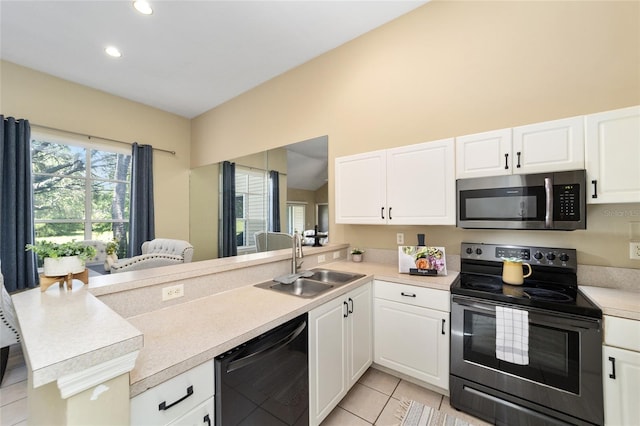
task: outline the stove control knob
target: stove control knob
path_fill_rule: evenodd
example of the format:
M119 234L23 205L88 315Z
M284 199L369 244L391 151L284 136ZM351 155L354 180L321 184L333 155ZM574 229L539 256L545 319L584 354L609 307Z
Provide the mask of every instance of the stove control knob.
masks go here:
M534 254L534 258L537 260L541 260L543 258L543 254L539 251L538 251Z
M561 253L560 257L559 258L562 262L566 262L568 261L570 257L565 253Z
M546 256L546 257L549 261L553 261L556 257L557 256L553 253L548 253Z
M472 254L473 253L473 249L470 247L466 249L466 253L468 254Z
M482 253L482 250L479 248L476 249L476 254L479 255L483 254Z

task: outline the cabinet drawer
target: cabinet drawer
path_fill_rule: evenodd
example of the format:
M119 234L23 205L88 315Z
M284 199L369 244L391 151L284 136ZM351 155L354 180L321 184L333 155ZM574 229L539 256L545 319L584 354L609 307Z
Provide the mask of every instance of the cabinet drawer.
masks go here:
M604 315L604 337L606 345L627 349L638 352L640 352L640 321Z
M374 297L413 305L438 310L445 312L450 312L450 293L447 291L421 287L375 280Z
M131 399L131 425L166 425L189 412L197 406L214 395L214 372L213 359L200 365L151 389ZM159 408L162 403L164 409Z
M214 408L214 398L212 397L183 416L172 422L170 426L211 426L215 423Z

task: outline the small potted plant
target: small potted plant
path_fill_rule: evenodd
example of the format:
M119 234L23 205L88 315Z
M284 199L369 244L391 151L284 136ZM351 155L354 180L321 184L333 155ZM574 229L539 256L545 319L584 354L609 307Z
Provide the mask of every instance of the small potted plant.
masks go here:
M364 251L364 250L357 248L353 247L351 251L351 257L352 261L357 262L361 262Z
M43 259L44 268L43 272L45 276L64 276L73 273L78 273L84 271L85 267L85 261L96 256L96 249L92 246L81 243L74 240L70 242L58 243L42 240L33 245L28 243L24 249L34 252L39 258Z

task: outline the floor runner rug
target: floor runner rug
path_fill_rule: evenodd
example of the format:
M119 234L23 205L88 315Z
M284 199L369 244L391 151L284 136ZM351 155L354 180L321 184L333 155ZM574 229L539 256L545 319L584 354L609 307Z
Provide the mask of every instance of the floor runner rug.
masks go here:
M473 426L473 425L450 414L442 412L434 408L412 400L402 400L396 416L401 420L400 426Z

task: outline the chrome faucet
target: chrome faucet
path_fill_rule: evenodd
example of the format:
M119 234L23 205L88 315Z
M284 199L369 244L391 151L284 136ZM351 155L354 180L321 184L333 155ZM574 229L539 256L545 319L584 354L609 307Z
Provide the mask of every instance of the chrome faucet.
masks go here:
M302 259L304 257L302 247L302 238L296 230L293 235L292 250L292 255L291 274L296 274L300 268L304 261L297 263L298 258Z

